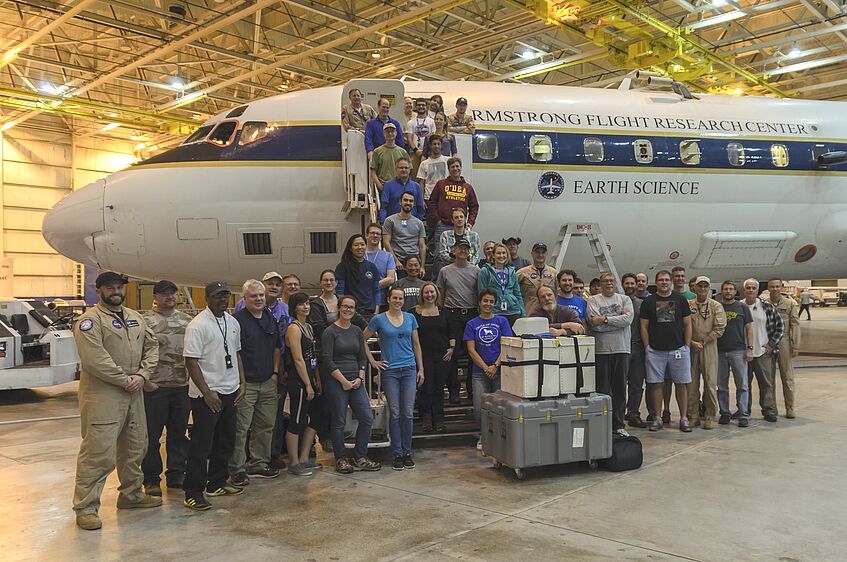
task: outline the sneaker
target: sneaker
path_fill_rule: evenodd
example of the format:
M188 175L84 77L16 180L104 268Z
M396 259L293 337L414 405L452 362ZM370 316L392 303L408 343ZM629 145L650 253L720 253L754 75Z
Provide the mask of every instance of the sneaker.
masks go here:
M731 416L728 414L721 414L720 418L719 418L718 422L720 425L724 425L729 424L731 420Z
M271 456L270 467L275 469L284 470L286 467L285 457L280 454Z
M393 465L393 469L396 470L403 470L404 468L404 459L402 455L395 455L394 458Z
M482 451L483 448L482 443L481 437L480 437L477 442L476 447L477 451Z
M409 454L408 454L403 457L403 468L406 469L414 469L415 467L415 463L412 458L413 457Z
M168 478L167 483L167 488L172 489L182 489L183 487L185 477L183 473L175 476Z
M652 423L655 419L655 416L652 414L648 414L646 420L648 423Z
M653 432L661 430L663 427L663 422L659 419L654 419L652 423L649 427L649 431Z
M701 421L699 417L692 417L688 419L690 427L698 427L701 425Z
M736 411L731 414L731 419L735 420L740 418L740 412L738 411Z
M225 484L212 490L207 490L206 494L212 497L225 496L234 496L243 494L244 490L243 488L238 487L227 484Z
M769 422L773 423L778 421L778 417L776 415L772 414L768 414L763 418L768 422Z
M714 422L713 418L708 418L708 417L703 420L703 429L706 430L712 430L714 426Z
M155 483L145 484L143 488L145 493L151 496L155 496L160 497L162 496L162 490L159 482Z
M796 416L792 407L792 409L787 409L785 417L789 419L794 419L797 417Z
M331 440L327 439L320 441L321 447L325 453L333 452L333 448Z
M627 423L630 427L637 428L646 428L649 424L641 419L639 415L635 415L628 418Z
M313 476L313 470L307 467L302 462L297 464L288 466L288 473L295 476Z
M623 437L629 437L630 435L624 428L620 428L616 430L615 429L615 434L616 434Z
M352 460L351 464L356 470L363 471L379 471L382 467L380 462L372 460L366 457L360 457Z
M346 457L342 457L336 461L335 469L337 473L346 474L354 473L354 469L350 462Z
M692 431L689 421L685 418L684 418L680 421L679 426L679 428L681 432L685 432L687 433Z
M229 483L233 486L238 487L242 487L246 486L250 484L250 480L248 476L245 472L239 472L229 478Z
M84 530L96 530L102 528L102 521L96 513L86 512L88 513L79 513L76 517L76 522L77 526Z
M201 495L195 496L186 497L184 501L184 505L196 511L204 511L208 510L212 507L211 505L202 494Z
M663 411L662 416L662 422L666 424L670 423L671 421L671 415L670 411Z
M311 470L319 470L323 468L323 465L319 463L315 462L311 460L307 460L309 461L304 461L302 464L307 468Z
M749 420L745 418L743 418L738 420L738 427L740 427L745 428L749 426Z
M119 494L117 501L117 509L130 509L149 508L161 506L163 501L161 497L152 496L147 494L141 494L139 499L135 501L131 500L123 494Z
M248 470L247 475L259 478L265 478L270 479L278 477L280 472L278 469L267 467L255 467Z

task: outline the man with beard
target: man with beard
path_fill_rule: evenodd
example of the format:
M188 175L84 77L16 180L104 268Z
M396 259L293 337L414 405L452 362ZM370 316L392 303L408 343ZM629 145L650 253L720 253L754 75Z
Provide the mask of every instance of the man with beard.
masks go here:
M400 211L386 218L383 227L382 243L384 248L392 253L397 267L397 276L399 280L408 273L404 271L406 259L410 257L418 257L421 266L426 255L426 231L423 222L412 214L416 196L411 192L404 192L400 198Z
M629 427L645 428L648 424L643 421L640 415L640 406L644 392L645 370L645 350L641 340L640 327L640 309L643 299L637 296L638 276L642 274L625 273L621 278L625 295L632 299L633 317L631 327L631 335L629 365L627 375L627 404L626 419ZM644 275L644 286L646 290L646 275Z
M561 336L585 333L585 328L583 324L579 319L578 314L571 308L556 304L556 295L548 285L543 285L537 289L537 299L540 305L529 315L532 317L546 317L550 324L550 332L556 336Z
M142 491L143 477L141 466L147 447L147 431L142 389L155 370L158 362L158 341L140 314L123 306L127 279L114 272L104 272L98 276L95 283L100 302L82 315L73 330L81 366L79 400L82 439L77 464L73 506L78 527L87 530L96 530L102 526L98 513L101 496L107 477L117 467L119 481L117 507L123 509L156 507L162 504L162 498L148 495Z

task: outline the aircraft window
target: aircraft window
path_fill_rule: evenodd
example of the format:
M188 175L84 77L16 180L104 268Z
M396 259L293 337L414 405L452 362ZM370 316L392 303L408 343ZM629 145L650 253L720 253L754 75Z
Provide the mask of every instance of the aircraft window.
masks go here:
M545 162L551 160L553 156L553 150L551 138L546 135L532 135L529 140L529 144L530 154L533 160Z
M185 139L182 144L188 144L196 142L201 141L209 134L214 127L213 125L206 125L202 126L193 132L190 136Z
M239 147L256 141L266 136L270 130L270 129L265 122L248 122L243 125L242 132L239 138Z
M495 160L498 156L498 140L496 135L488 133L481 133L476 136L477 151L481 159L486 160Z
M701 152L699 142L698 140L684 140L679 143L680 151L680 156L683 163L687 165L699 165L701 160Z
M652 163L653 159L653 150L651 141L644 139L638 139L634 141L634 151L636 162L644 164Z
M227 118L232 118L239 117L244 114L244 113L248 107L247 105L243 105L235 108L228 113L226 117Z
M733 166L744 166L746 162L745 149L741 143L733 142L727 143L727 151L729 163Z
M225 121L218 124L218 125L207 140L209 142L222 147L227 146L231 143L238 124L237 121Z
M788 149L785 145L781 144L772 144L771 147L771 154L773 165L776 167L787 167L789 162L789 156Z
M604 147L601 139L592 137L585 138L583 143L584 147L584 156L587 161L596 163L604 161Z

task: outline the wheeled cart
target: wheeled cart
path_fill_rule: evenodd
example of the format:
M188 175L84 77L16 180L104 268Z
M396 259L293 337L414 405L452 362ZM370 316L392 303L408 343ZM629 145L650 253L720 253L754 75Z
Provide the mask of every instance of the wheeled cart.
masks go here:
M492 458L496 468L504 465L513 469L519 481L525 479L525 468L587 461L594 469L597 460L608 458L612 453L611 400L609 396L597 394L582 397L568 396L536 400L530 400L511 395L502 390L482 396L481 416L483 453Z

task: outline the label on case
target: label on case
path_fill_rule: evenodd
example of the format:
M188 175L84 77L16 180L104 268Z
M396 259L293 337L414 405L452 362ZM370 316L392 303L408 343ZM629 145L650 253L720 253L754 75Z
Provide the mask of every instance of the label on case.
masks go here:
M572 444L573 448L584 448L584 436L585 428L581 427L573 427L573 435Z

